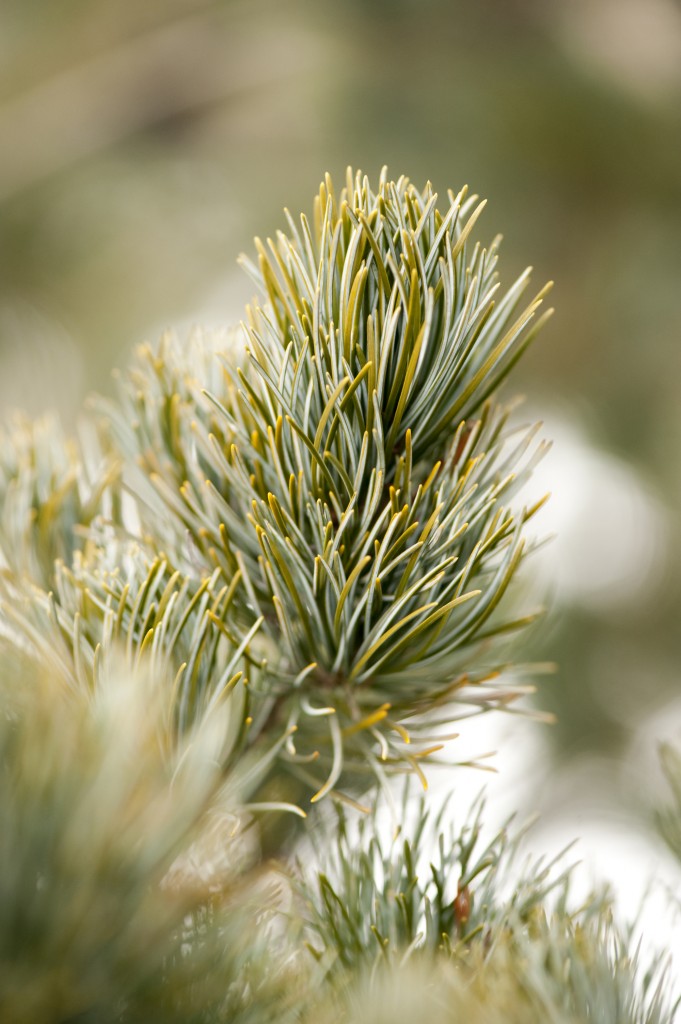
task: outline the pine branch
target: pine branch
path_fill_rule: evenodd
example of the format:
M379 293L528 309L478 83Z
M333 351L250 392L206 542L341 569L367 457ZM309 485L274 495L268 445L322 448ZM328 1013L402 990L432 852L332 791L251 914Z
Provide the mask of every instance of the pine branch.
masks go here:
M48 679L22 676L23 707L0 717L0 800L3 810L0 851L0 1018L10 1024L38 1024L79 1019L85 1022L253 1022L285 1019L291 985L284 958L277 960L265 916L268 898L256 871L257 851L249 840L241 801L249 795L242 779L221 769L224 724L213 718L187 736L179 747L167 739L167 693L159 681L119 674L101 678L96 701L68 698ZM17 679L2 679L2 689L13 706Z
M298 866L303 878L301 891L315 956L329 965L355 969L382 959L403 962L412 954L430 953L465 958L473 945L481 944L488 953L510 928L525 928L553 891L559 890L559 903L565 904L569 869L555 870L556 864L534 863L522 878L515 876L512 889L508 884L526 828L511 830L512 818L498 834L486 838L483 828L484 801L479 798L466 823L459 830L442 828L447 802L434 815L423 798L414 802L409 787L405 787L398 817L401 823L390 840L374 814L350 821L339 806L336 821L328 822L322 835L313 838L321 865L312 880L302 864ZM511 896L501 896L502 890L511 888Z
M48 415L36 421L16 417L11 429L0 432L0 565L47 588L52 584L55 561L60 560L70 563L76 551L83 548L86 530L97 516L104 513L115 518L116 510L111 503L117 471L116 461L109 452L102 451L99 437L84 425L81 443L65 435L55 416Z
M126 463L124 477L159 544L189 571L220 572L226 585L241 577L232 608L242 627L263 620L255 645L268 663L263 684L275 701L265 725L298 730L285 755L318 798L366 772L420 771L419 764L441 748L427 720L435 708L450 718L508 705L527 691L504 672L505 658L494 657L492 642L509 628L498 612L528 548L523 527L542 502L518 507L516 502L543 450L534 429L513 428L494 394L545 318L535 319L546 289L523 308L526 273L499 299L496 239L488 251L470 242L479 208L461 192L441 214L429 185L421 194L404 179L391 183L384 174L376 194L359 175L336 200L327 180L317 200L314 229L304 216L267 248L258 242L258 267L247 263L265 297L250 308L246 362L238 367L233 341L209 345L195 335L185 354L175 339L165 338L157 356L144 349L123 385L120 410L105 409ZM198 367L208 388L201 392L193 354L204 344Z
M309 947L333 993L326 1012L323 999L309 1019L334 1020L341 1002L341 1019L371 1022L411 1020L418 1004L420 1014L434 1021L518 1021L597 1022L663 1024L675 1017L665 961L643 966L630 937L615 924L605 895L594 895L578 908L570 904L569 887L571 872L563 853L553 861L529 862L519 871L516 857L526 829L510 830L511 821L492 839L483 838L483 803L479 800L463 828L442 831L443 806L434 817L422 801L414 810L413 824L397 831L391 842L375 816L349 823L344 812L315 840L321 864L314 873L300 864L302 912L309 930ZM407 817L406 791L400 820Z
M497 238L486 250L472 240L481 205L464 190L446 200L382 173L376 191L358 174L337 197L328 177L321 187L311 224L304 215L244 262L259 290L243 333L164 337L157 352L144 346L121 381L118 400L94 402L94 419L73 443L53 421L20 425L2 439L0 539L0 1018L14 1024L51 1022L245 1024L280 1021L449 1021L666 1024L672 1018L663 966L642 972L629 936L616 926L602 897L573 908L563 861L514 868L521 831L483 839L481 803L461 830L443 830L443 816L418 803L410 826L406 787L399 834L390 843L382 836L372 782L391 795L391 777L407 771L427 784L422 765L438 757L455 721L494 709L512 709L529 689L520 666L507 663L506 639L534 619L513 606L511 590L531 546L526 525L542 502L526 498L533 467L545 448L535 427L519 427L498 389L549 314L538 315L547 288L526 303L527 271L504 294L497 278ZM274 886L262 852L293 849L302 832L280 827L282 815L329 796L372 803L358 823L342 813L317 836L317 866L301 868L300 903L287 908L283 882ZM672 849L681 851L679 757L668 747L662 754L675 799L658 823Z

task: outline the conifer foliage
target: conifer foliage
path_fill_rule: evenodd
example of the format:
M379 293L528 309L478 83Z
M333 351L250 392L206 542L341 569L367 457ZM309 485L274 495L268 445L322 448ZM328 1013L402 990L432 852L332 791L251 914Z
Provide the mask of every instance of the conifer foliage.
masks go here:
M77 440L65 441L57 428L18 424L3 439L0 473L0 664L2 668L2 906L0 910L0 1019L12 1021L287 1021L382 1019L396 964L433 996L437 1020L529 1020L668 1020L663 988L638 987L635 965L602 900L572 912L564 872L550 865L516 880L513 897L498 895L496 878L516 844L504 833L482 845L479 817L445 839L441 819L421 803L414 832L386 847L372 814L385 795L394 808L394 774L426 784L427 762L445 756L455 723L469 715L513 708L531 687L509 660L508 639L534 620L508 593L532 544L525 526L542 503L527 484L544 447L536 427L520 427L498 389L551 312L540 311L548 286L526 301L529 271L504 291L497 276L498 238L486 248L472 238L483 204L463 190L444 199L383 172L376 187L357 173L338 194L327 176L309 218L287 216L287 228L243 261L258 290L240 330L165 337L156 349L144 345L120 379L116 401L92 400ZM350 803L364 824L315 806ZM289 855L300 845L318 852L295 868ZM411 815L408 780L400 818ZM307 814L312 848L298 821Z

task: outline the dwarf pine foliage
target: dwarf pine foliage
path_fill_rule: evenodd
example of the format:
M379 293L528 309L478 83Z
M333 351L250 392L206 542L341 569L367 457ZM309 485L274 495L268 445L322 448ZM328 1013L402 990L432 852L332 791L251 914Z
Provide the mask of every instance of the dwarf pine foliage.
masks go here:
M1 792L0 1020L9 1022L126 1022L407 1021L426 1008L433 1021L669 1022L670 1004L661 974L642 973L603 896L576 910L569 901L569 870L559 864L515 866L520 829L484 838L480 807L454 830L414 787L426 788L429 762L456 761L456 735L467 716L529 708L532 678L516 664L513 645L536 614L520 605L514 584L534 541L527 524L544 500L532 492L531 471L545 448L537 426L523 426L499 387L552 311L542 309L548 286L532 294L527 272L505 289L498 278L498 237L485 247L473 235L484 205L464 190L443 197L383 172L375 188L359 173L338 193L327 176L309 217L286 214L286 228L242 260L258 291L241 327L144 345L119 377L116 400L91 400L76 438L66 438L56 422L14 423L4 432L0 457L0 730ZM672 809L661 816L672 846L678 825Z

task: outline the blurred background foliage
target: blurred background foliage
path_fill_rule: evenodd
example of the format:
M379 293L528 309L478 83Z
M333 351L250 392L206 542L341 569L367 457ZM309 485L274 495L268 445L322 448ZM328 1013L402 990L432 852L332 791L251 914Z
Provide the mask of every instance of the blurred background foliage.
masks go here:
M681 728L679 649L681 533L676 512L681 501L681 402L681 303L678 285L681 254L681 8L675 0L272 0L118 0L5 0L0 18L0 409L57 410L71 423L89 390L111 391L110 373L141 340L155 340L163 328L237 321L252 289L234 258L283 223L282 207L306 210L325 169L341 180L348 162L376 177L382 165L442 192L467 182L491 203L479 227L483 238L503 231L502 278L508 282L532 261L537 284L553 277L558 315L516 373L515 382L557 443L541 475L554 494L545 525L559 534L541 566L553 611L535 634L531 658L559 661L559 674L542 688L539 703L559 716L547 742L559 778L601 797L610 814L632 815L644 793L657 739ZM544 771L532 773L531 804L559 814Z

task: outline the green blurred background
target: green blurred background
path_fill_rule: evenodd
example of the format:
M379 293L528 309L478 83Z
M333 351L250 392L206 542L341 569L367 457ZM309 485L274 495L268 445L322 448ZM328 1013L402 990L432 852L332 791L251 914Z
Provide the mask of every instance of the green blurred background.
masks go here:
M282 207L307 210L324 170L341 180L349 163L376 177L382 165L441 191L466 183L489 200L479 235L505 234L501 276L507 281L532 262L537 284L553 277L558 314L516 374L515 382L557 443L540 476L555 495L545 526L559 534L538 569L552 593L552 613L532 639L529 657L559 661L561 671L542 688L539 703L559 715L540 756L552 759L554 788L546 764L525 766L533 803L555 812L556 792L567 803L585 789L613 813L635 818L644 806L657 737L681 734L679 650L681 449L681 7L672 0L256 0L218 3L208 0L5 0L0 9L0 408L58 409L71 421L88 390L111 391L110 372L137 342L156 338L163 328L236 321L252 287L234 263L239 252L283 224Z

